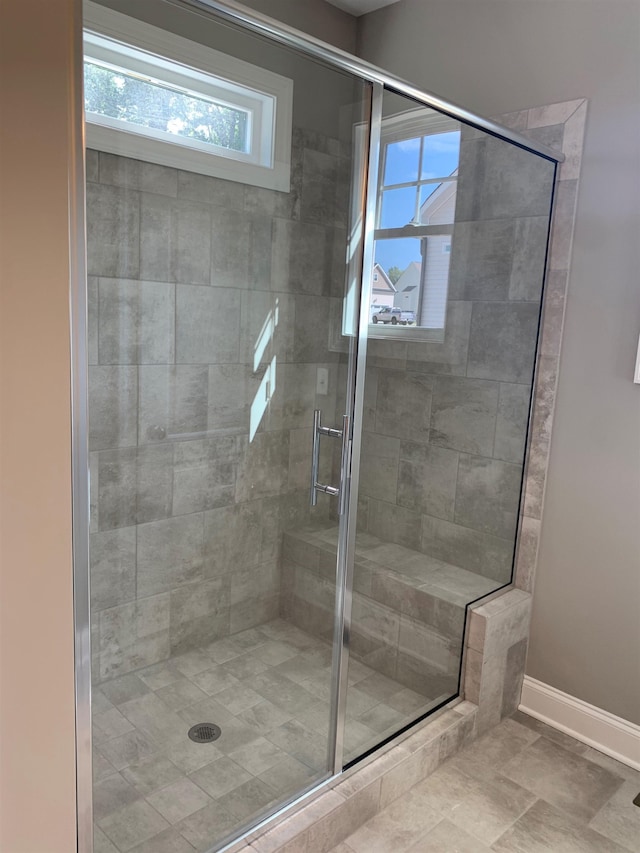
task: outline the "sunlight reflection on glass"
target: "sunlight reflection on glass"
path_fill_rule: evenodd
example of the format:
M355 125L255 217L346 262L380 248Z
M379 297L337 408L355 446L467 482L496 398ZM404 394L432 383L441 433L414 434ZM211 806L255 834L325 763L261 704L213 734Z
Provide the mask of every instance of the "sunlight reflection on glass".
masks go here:
M265 372L251 405L250 416L250 433L249 438L251 443L255 435L269 404L275 393L276 387L276 356L274 355ZM253 367L254 373L258 370L265 352L269 344L274 338L279 319L279 300L276 299L274 307L269 311L258 336L254 349Z

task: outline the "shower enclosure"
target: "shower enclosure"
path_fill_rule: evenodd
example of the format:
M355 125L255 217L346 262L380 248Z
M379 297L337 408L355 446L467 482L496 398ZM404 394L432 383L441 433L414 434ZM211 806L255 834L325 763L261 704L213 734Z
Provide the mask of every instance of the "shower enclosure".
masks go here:
M87 123L87 204L90 520L90 617L77 628L91 630L94 851L218 850L234 839L461 694L461 659L467 606L510 582L515 551L556 161L555 152L417 90L329 47L218 2L105 0L85 4L85 99Z

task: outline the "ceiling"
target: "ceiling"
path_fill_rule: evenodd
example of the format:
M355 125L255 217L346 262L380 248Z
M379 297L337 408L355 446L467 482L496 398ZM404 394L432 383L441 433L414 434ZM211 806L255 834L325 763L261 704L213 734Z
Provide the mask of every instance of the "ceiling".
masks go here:
M355 16L359 16L376 10L399 1L397 0L326 0L331 4Z

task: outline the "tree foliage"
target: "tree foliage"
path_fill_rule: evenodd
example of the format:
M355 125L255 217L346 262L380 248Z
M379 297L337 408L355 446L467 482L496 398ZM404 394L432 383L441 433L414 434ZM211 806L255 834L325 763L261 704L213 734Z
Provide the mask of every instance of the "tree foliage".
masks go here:
M395 266L391 266L389 269L387 274L391 282L395 285L403 273L404 271L399 268L400 267Z
M140 126L160 130L237 151L246 151L247 112L193 96L159 83L151 82L89 62L85 62L85 106L87 111L121 120Z

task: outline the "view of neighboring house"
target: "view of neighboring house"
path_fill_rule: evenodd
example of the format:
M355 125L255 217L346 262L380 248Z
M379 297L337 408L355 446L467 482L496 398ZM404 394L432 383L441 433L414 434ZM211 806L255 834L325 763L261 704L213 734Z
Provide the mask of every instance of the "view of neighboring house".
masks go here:
M396 295L397 289L391 281L389 277L380 264L376 263L374 267L372 279L372 290L370 308L370 318L380 307L385 306L391 307L394 306L394 299Z
M402 309L415 311L417 318L417 325L424 328L444 329L445 321L452 234L440 234L423 237L421 241L422 262L414 261L409 264L395 284L396 293L393 305ZM455 215L456 181L442 183L438 188L423 204L420 210L420 225L453 224Z
M412 261L397 280L396 285L397 292L394 299L394 306L405 310L409 310L417 313L418 311L421 281L421 272L422 264L417 261Z

